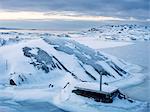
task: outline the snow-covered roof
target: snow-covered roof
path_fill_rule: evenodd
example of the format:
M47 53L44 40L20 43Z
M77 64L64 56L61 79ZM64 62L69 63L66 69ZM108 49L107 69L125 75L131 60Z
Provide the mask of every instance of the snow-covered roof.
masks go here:
M75 87L76 88L85 90L89 90L95 92L100 92L100 84L99 83L87 82L80 82L82 83L78 83ZM103 84L102 85L102 91L101 92L111 93L117 90L119 88L111 86Z

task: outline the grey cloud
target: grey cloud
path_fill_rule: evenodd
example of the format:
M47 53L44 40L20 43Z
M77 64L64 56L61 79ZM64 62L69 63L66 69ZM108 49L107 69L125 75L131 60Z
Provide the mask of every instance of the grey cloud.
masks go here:
M81 13L89 15L109 16L122 17L124 18L129 17L134 17L140 19L150 18L148 16L149 7L150 3L149 0L0 0L0 9L10 11L41 11L47 13L51 11L72 11L77 13Z

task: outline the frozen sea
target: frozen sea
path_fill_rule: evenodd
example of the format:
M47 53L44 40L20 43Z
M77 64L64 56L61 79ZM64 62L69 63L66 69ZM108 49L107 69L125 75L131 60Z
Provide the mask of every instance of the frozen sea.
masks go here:
M0 112L66 112L62 110L51 104L47 102L30 101L22 101L16 102L9 100L1 100L0 103Z
M110 54L125 60L125 61L142 66L144 68L142 72L141 72L142 74L147 76L147 77L144 82L138 85L126 88L123 91L129 96L135 99L139 99L138 100L150 102L150 43L148 42L136 42L134 43L126 46L122 46L109 48L100 49L100 51L102 51L106 53Z

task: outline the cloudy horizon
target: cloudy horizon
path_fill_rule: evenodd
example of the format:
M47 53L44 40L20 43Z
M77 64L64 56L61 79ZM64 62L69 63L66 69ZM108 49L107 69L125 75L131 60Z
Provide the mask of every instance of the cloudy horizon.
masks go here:
M148 22L150 21L149 12L149 8L150 2L147 0L119 0L121 1L115 0L23 0L25 1L17 0L0 0L0 27L14 27L37 28L41 28L45 29L54 27L54 29L65 26L69 28L77 27L77 25L80 29L81 27L90 26L106 22Z

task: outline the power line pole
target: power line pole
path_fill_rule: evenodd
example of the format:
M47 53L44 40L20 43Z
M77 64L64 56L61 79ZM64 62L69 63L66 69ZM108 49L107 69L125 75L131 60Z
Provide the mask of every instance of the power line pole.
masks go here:
M102 73L104 72L100 72L100 91L102 91Z

